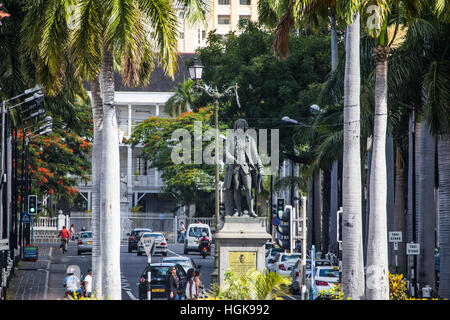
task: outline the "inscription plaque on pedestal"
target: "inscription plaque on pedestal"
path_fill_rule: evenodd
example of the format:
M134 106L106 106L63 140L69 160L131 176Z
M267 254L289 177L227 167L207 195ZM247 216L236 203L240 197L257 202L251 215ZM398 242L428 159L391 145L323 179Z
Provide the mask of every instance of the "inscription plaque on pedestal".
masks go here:
M257 266L256 261L256 252L241 252L231 251L228 258L229 264L229 269L233 271L237 275L241 275L252 269L256 269Z

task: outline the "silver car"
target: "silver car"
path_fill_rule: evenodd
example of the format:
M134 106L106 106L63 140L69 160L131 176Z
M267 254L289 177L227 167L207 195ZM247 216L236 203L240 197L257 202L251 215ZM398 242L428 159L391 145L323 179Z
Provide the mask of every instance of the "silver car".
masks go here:
M80 255L84 252L92 252L92 240L93 242L92 235L92 231L83 231L79 233L77 241L77 254Z
M166 257L162 259L162 263L170 263L179 264L182 266L186 273L190 268L196 269L200 267L195 263L193 259L189 257L178 256L175 256L171 257Z
M168 249L167 246L167 242L163 233L157 232L143 232L138 235L137 244L138 242L137 251L137 255L141 256L141 255L145 254L145 252L144 248L140 242L141 237L153 237L155 242L155 247L154 254L162 254L163 256L167 256Z

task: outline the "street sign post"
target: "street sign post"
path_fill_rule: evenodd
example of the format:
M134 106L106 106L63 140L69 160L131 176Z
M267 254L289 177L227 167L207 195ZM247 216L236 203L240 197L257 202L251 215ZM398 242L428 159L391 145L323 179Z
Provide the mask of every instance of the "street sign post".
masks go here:
M154 242L154 238L150 237L141 237L140 241L139 241L142 246L143 246L148 258L147 285L147 299L151 301L151 257L155 250Z
M398 243L401 242L402 242L402 232L400 231L391 231L393 232L389 232L389 242L392 242L394 246L395 258L395 264L396 272L398 275L398 254L397 256L398 250Z
M8 239L0 239L0 251L7 250L9 250L9 244Z
M280 220L276 215L274 218L273 216L272 223L274 226L278 226L280 224Z
M420 253L420 245L419 243L415 243L411 242L412 243L407 243L406 250L407 251L406 254L409 255L419 255Z

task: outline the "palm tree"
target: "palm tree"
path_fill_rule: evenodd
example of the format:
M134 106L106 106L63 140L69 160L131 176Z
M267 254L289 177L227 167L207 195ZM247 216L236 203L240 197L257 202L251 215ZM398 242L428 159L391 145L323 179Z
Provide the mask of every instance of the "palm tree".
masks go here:
M354 15L352 23L347 26L346 35L346 51L344 93L344 126L343 139L344 143L343 156L343 193L342 252L342 285L344 296L355 300L364 299L364 277L363 254L362 229L361 186L360 133L360 59L359 55L360 27L360 17L358 11L358 4L351 3Z
M169 114L170 116L175 117L181 115L181 113L188 112L192 111L191 107L194 102L199 96L198 91L192 89L195 84L193 80L189 79L183 82L178 84L174 95L169 99L165 105L165 112Z
M102 292L104 296L114 299L121 299L120 280L120 249L119 154L117 136L117 123L114 105L114 61L119 62L124 81L128 85L142 85L148 83L150 74L157 60L172 78L176 71L177 21L174 1L149 1L145 0L133 1L109 1L105 3L97 0L61 1L41 2L37 1L32 4L29 13L30 19L35 18L28 26L28 31L33 34L28 39L28 48L39 48L40 69L41 81L46 84L50 91L58 91L59 82L48 81L49 78L57 80L61 78L61 57L70 53L71 61L77 68L77 73L80 77L90 80L100 76L103 107L103 115L102 147L102 170L96 170L96 174L100 174L100 214L101 228ZM179 0L176 4L188 5L191 11L202 17L206 14L202 0ZM80 13L75 20L75 27L72 31L67 24L69 6L75 4L79 7ZM153 47L159 51L158 55L153 54Z
M373 54L375 65L375 109L374 116L373 149L370 180L370 210L367 255L367 264L377 276L378 282L367 282L366 298L370 299L389 300L388 258L387 231L387 193L386 150L387 116L387 60L394 41L399 39L399 32L402 28L401 23L407 22L408 15L413 11L417 11L416 1L400 1L398 2L377 2L379 10L378 12L379 24L374 26L368 25L367 32L374 40ZM392 35L389 34L389 22L391 12L396 15Z
M234 300L275 300L282 296L289 295L289 288L290 280L279 275L279 274L266 271L260 272L256 270L249 270L246 274L240 275L236 275L230 270L226 275L224 285L220 288L215 285L209 293L207 299Z

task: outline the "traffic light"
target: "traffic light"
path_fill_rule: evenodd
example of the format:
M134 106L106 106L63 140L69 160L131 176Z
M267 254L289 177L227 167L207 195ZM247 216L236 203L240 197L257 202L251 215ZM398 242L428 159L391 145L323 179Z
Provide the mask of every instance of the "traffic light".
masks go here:
M278 225L277 230L280 236L276 240L277 244L282 248L291 251L293 251L291 238L293 236L291 231L292 225L293 214L292 210L292 206L286 205L284 210L278 210L277 216L280 220L280 225Z
M41 211L40 205L40 201L38 201L38 199L37 195L29 195L28 198L28 212L30 215L34 215Z

